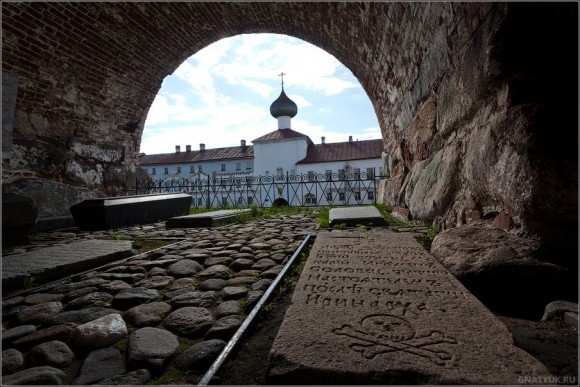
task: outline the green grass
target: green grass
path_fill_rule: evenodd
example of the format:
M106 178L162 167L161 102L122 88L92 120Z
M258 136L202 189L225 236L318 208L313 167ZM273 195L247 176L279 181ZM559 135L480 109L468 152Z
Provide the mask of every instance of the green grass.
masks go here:
M114 240L124 240L127 238L120 232L122 231L111 231L110 233L110 237Z
M136 237L133 242L133 247L137 249L142 249L142 248L148 251L157 249L158 248L162 247L168 243L164 241L163 240L151 238L147 237L147 238Z
M262 208L255 205L252 205L249 212L238 214L235 219L235 223L241 223L253 220L259 218L270 218L281 214L288 215L293 215L305 213L309 214L313 214L313 209L309 207L293 207L289 206L281 207L266 207ZM194 208L190 209L190 214L197 214L226 209L230 209L234 210L245 209L245 207L220 207L216 208L200 208L196 209Z
M393 216L390 209L387 204L381 203L376 203L375 206L385 218L389 226L404 227L411 227L414 225L413 224L409 222L405 222Z
M35 276L26 276L23 281L23 289L29 289L36 285L36 280Z
M430 251L433 240L437 234L437 231L433 225L431 225L428 230L426 234L419 237L416 237L417 241L428 251Z
M317 224L319 228L329 228L329 213L331 208L334 208L332 207L324 207L319 209L316 213L316 216Z
M178 369L171 367L162 375L158 378L151 381L146 384L149 385L197 385L200 380L201 380L201 376L193 374L193 373L188 371L180 372Z
M203 281L202 279L198 277L194 277L193 280L193 286L196 288L198 288L201 284Z
M113 347L117 349L122 353L124 353L125 352L127 348L128 340L126 337L125 339L123 339L114 344Z
M196 344L200 342L200 340L194 340L181 337L178 338L179 345L177 351L179 353L184 351Z

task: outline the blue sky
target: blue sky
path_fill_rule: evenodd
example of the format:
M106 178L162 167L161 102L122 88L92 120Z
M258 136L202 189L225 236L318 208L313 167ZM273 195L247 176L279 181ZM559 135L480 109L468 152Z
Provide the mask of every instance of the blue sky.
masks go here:
M173 74L166 77L151 107L145 124L140 151L149 154L174 152L177 144L185 151L185 145L192 145L192 150L198 150L200 143L205 143L207 148L237 146L243 138L250 145L252 140L277 129L277 121L269 113L270 104L280 95L281 87L279 74L284 71L284 91L298 106L298 113L292 120L292 129L307 135L316 143L320 143L320 136L326 136L326 142L347 141L349 135L360 140L381 138L378 122L370 101L354 75L335 58L321 49L304 41L283 35L269 34L245 34L221 40L202 49L182 63Z

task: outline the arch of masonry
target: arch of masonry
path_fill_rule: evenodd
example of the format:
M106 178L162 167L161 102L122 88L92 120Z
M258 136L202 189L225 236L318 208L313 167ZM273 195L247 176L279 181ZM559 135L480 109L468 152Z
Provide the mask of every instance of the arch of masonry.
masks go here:
M70 205L88 197L112 193L131 187L140 168L136 165L140 140L148 110L165 77L193 53L220 39L242 33L268 32L291 35L310 42L332 54L354 73L372 101L384 140L384 160L387 177L381 184L380 199L404 216L431 221L441 230L500 215L507 217L509 226L554 242L554 246L575 248L577 225L577 83L577 4L459 3L389 3L358 2L180 3L38 3L2 2L3 139L3 187L34 198L42 216L66 215Z

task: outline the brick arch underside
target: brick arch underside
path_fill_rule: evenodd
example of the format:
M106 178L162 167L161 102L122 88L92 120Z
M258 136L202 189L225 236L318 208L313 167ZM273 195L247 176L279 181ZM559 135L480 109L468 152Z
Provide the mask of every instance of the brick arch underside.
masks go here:
M3 83L16 85L17 94L12 132L7 131L3 161L3 185L40 197L55 184L63 185L71 197L41 207L41 215L65 215L71 202L88 195L130 188L136 176L137 153L147 112L164 79L192 54L217 40L243 33L280 33L303 39L329 52L350 69L366 91L378 117L385 145L384 160L388 177L381 184L381 199L402 213L434 222L441 229L472 222L498 212L506 212L518 228L535 232L576 222L577 184L570 180L577 172L577 140L557 144L553 138L563 135L577 139L576 118L564 110L575 112L577 83L566 82L578 66L561 52L577 49L577 39L564 44L558 35L577 29L577 6L560 6L478 3L189 3L3 3ZM560 67L539 59L537 50L550 50ZM26 176L40 178L25 192ZM556 114L562 126L545 128ZM544 188L543 178L549 178L551 189ZM544 66L553 73L539 76Z

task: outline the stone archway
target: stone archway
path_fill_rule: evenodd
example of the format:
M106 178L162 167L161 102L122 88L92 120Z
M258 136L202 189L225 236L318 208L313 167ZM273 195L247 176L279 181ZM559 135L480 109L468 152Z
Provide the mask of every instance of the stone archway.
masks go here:
M381 200L416 218L424 218L444 229L503 213L520 232L547 236L546 240L561 236L555 245L575 249L577 211L577 56L568 53L577 51L577 4L453 3L67 3L2 3L3 52L2 67L7 100L15 102L14 114L7 114L3 127L3 185L8 189L23 192L36 199L51 198L40 206L41 217L66 214L69 206L85 197L131 187L136 173L137 152L147 112L165 76L196 51L219 39L241 33L264 32L293 35L326 50L353 71L371 100L380 123L385 146L385 169L390 177L381 183Z
M341 3L332 4L190 3L125 4L3 3L3 73L18 80L18 100L14 122L13 157L4 164L6 170L21 169L30 170L47 178L103 191L105 185L124 183L113 176L133 171L139 141L147 111L164 78L189 56L214 41L241 33L269 32L293 35L323 48L351 69L371 98L384 132L395 122L394 110L402 101L405 89L410 88L419 69L418 65L438 33L447 36L453 28L457 39L464 41L481 22L492 6L464 7L447 4L424 7L411 4ZM452 20L458 12L471 20L458 28ZM413 27L418 17L424 20L418 28ZM399 63L415 63L403 68ZM398 125L405 125L406 117Z

